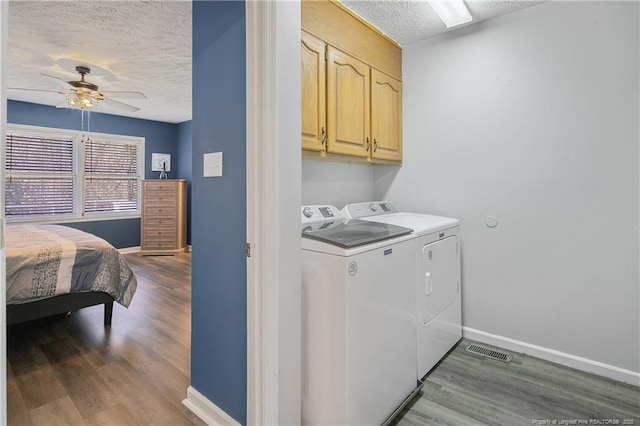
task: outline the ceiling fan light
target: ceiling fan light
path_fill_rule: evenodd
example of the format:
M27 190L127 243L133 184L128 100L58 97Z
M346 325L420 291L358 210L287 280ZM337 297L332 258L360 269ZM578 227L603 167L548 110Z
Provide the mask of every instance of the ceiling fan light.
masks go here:
M463 0L428 0L431 7L445 24L449 28L467 23L472 21L472 17Z
M71 95L69 95L66 97L67 103L69 106L74 107L79 107L80 105L80 98L75 94Z
M93 98L89 97L85 97L81 99L81 101L80 105L82 109L88 109L97 106L97 103Z
M66 99L69 106L75 108L86 109L90 109L95 107L98 105L98 101L91 96L90 93L86 93L81 91L79 91L73 94L68 95Z

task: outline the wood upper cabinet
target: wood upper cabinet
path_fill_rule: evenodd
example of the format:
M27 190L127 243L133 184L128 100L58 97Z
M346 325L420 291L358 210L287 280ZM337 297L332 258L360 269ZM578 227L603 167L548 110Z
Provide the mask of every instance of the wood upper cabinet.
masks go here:
M326 44L321 40L303 31L301 44L302 70L302 148L307 150L324 151L326 142L326 69L325 60Z
M368 157L370 139L370 67L364 63L328 45L327 76L327 151L331 153L363 157Z
M402 82L372 68L371 73L371 108L372 138L371 155L372 159L378 159L394 161L402 161Z
M340 161L351 161L373 163L402 163L402 49L399 45L345 7L337 0L302 0L301 5L302 116L302 145L303 155L308 158L322 158Z

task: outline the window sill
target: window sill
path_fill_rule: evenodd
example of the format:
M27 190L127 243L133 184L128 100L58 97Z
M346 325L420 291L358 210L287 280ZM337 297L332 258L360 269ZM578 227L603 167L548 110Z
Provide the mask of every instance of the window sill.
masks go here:
M141 217L140 213L134 213L125 215L101 214L95 214L83 216L47 217L35 217L31 218L27 217L13 218L6 218L6 223L27 223L50 224L78 223L83 222L105 221L116 220L136 219L140 219Z

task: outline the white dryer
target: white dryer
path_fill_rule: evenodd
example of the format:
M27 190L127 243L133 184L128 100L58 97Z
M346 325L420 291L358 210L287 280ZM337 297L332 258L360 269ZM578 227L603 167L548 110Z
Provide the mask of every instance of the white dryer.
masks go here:
M417 340L417 377L420 381L462 337L461 320L461 291L460 287L461 277L459 223L457 219L423 214L400 212L388 202L383 201L348 204L342 211L344 217L354 218L407 227L414 229L413 236L416 241L416 278Z
M411 235L412 230L403 227L368 221L343 219L339 210L332 206L306 206L302 211L302 424L321 425L381 425L391 418L401 405L408 401L420 386L415 374L416 332L416 317L413 279L415 267L415 241Z

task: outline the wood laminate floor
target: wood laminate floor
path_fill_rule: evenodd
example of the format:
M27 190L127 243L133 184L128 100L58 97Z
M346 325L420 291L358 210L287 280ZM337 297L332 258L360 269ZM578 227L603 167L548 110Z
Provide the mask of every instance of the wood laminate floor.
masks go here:
M420 395L413 400L393 422L395 426L424 425L513 425L640 425L640 388L625 384L521 354L513 353L513 361L509 363L486 358L465 351L470 341L462 340L428 376Z
M201 421L181 404L190 382L190 255L144 257L139 254L128 254L127 259L138 276L138 290L129 309L114 304L113 324L110 329L103 326L103 307L84 308L65 318L44 320L8 327L8 425L202 425ZM463 341L429 374L422 392L394 421L394 425L471 425L612 424L640 426L640 389L516 353L510 365L466 352L467 341Z
M181 404L190 383L190 253L179 256L142 256L138 253L125 255L138 277L138 287L129 309L114 303L113 322L110 329L103 326L103 306L80 309L65 318L40 320L8 327L7 369L8 425L203 425L202 421Z

